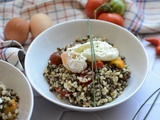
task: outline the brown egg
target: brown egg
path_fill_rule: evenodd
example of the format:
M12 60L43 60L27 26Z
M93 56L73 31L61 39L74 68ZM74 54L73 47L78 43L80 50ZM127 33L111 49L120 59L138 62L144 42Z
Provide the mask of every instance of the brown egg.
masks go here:
M42 13L38 13L38 14L33 15L30 20L29 25L32 36L34 39L36 37L42 32L53 25L51 19L47 15Z
M6 25L4 30L4 34L5 40L15 40L19 42L20 44L24 44L26 41L28 37L29 33L29 25L25 19L18 17L14 18L12 18Z

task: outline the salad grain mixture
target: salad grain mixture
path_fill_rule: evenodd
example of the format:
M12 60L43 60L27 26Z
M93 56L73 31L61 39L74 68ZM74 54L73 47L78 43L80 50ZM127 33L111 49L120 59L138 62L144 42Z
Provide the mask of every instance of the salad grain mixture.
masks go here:
M80 72L77 73L67 69L64 65L63 60L58 62L58 64L54 63L52 59L51 58L48 60L48 64L43 74L47 81L49 85L49 90L52 92L56 92L59 99L67 99L71 104L82 107L94 107L94 103L97 106L101 106L116 99L123 91L127 86L127 82L131 75L131 72L129 67L126 63L125 61L125 57L121 55L117 55L119 57L113 60L105 61L97 61L96 64L96 69L93 71L92 65L90 61L86 60L87 66L85 69ZM63 48L57 48L56 55L57 57L59 53L59 58L55 60L60 60L62 54L67 51L67 49L71 48L80 44L84 44L90 41L89 35L85 37L81 38L77 38L74 43L70 44ZM94 37L93 35L93 41L99 41L106 42L108 43L106 38ZM114 48L113 44L108 44L110 45ZM94 79L93 81L92 75L94 75Z
M16 92L6 86L1 82L0 83L0 120L18 120L18 118L17 117L19 112L18 109L19 98Z

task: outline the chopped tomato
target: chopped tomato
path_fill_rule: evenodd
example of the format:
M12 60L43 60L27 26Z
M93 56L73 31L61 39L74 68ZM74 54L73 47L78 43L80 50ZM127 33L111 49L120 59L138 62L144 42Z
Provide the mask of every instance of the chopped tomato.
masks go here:
M114 65L118 68L124 68L125 66L125 62L123 60L119 59L115 59L115 60L110 61L110 65Z
M63 91L59 88L55 88L56 91L63 96L65 96L67 94L71 94L71 92L65 91Z
M12 99L8 102L12 105L10 106L9 106L6 108L4 108L4 112L7 114L10 112L15 111L18 107L17 102L13 99Z
M62 60L60 54L58 52L54 52L50 57L51 64L56 64L57 65L62 63Z
M101 61L96 61L96 63L94 65L94 69L98 68L96 69L98 69L102 67L103 67L104 63Z

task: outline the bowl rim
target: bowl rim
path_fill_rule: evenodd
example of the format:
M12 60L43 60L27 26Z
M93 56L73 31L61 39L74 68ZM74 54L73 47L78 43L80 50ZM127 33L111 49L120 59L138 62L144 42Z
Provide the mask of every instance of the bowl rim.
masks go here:
M38 88L33 84L32 84L32 80L31 80L28 78L29 80L29 81L35 90L42 96L51 102L60 106L63 107L77 111L90 112L99 111L107 109L113 107L117 105L119 105L119 104L124 102L130 98L141 88L145 81L148 74L149 68L149 61L148 56L144 47L138 38L133 34L129 31L123 27L117 25L109 22L98 20L92 19L89 21L94 22L100 22L112 25L113 26L117 27L117 28L122 30L126 32L136 39L137 42L139 43L143 50L145 55L147 64L146 65L147 67L145 75L143 78L143 80L139 86L133 93L121 100L111 105L106 106L102 105L104 106L92 107L93 108L82 107L71 105L70 105L56 101L53 100L47 96L39 92ZM55 25L47 29L38 35L32 42L28 49L29 51L31 48L32 44L33 44L38 40L40 36L44 34L46 32L56 27L61 26L61 25L70 23L75 22L83 22L88 20L86 19L79 19L75 20L71 20L62 22ZM26 57L27 59L28 55L28 52L26 52ZM27 78L28 76L28 74L26 70L26 72ZM25 60L25 67L27 63L26 64L26 59Z
M13 65L12 64L0 59L0 63L5 64L5 66L6 66L10 67L16 71L17 71L17 73L21 74L21 75L25 80L29 89L30 93L31 97L30 95L31 99L31 105L30 106L32 107L30 107L28 115L26 119L29 120L30 120L33 112L34 104L34 97L32 88L30 83L28 79L24 74L25 73L21 73L23 72L21 71L16 67Z

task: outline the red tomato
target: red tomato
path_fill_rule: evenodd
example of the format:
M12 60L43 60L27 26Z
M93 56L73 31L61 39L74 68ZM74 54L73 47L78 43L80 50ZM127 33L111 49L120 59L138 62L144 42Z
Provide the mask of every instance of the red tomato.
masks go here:
M94 69L98 68L96 69L98 69L102 67L103 67L104 63L101 61L96 61L95 66L94 64Z
M105 21L111 22L120 26L123 26L124 25L124 21L121 15L120 15L116 13L103 13L99 15L97 19Z
M60 54L58 52L54 52L50 57L51 64L56 64L57 65L62 63L62 60Z
M86 6L85 7L85 11L88 17L92 19L94 18L94 10L98 8L98 7L104 3L104 0L88 0ZM97 16L98 16L98 15L97 14Z
M60 88L55 88L56 91L63 96L67 95L65 94L70 94L71 96L71 93L69 92L60 90Z

